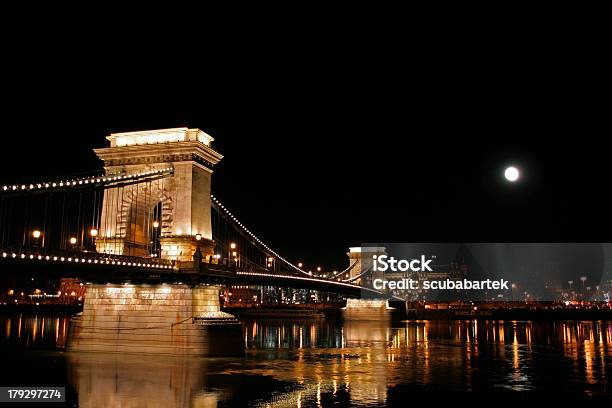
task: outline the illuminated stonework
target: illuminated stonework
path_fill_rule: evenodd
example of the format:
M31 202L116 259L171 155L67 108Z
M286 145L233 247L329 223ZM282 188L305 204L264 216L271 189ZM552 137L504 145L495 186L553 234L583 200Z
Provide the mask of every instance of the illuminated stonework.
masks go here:
M393 309L389 307L388 300L364 299L347 299L347 304L343 311L343 318L347 320L366 321L388 321L390 318L390 311Z
M191 129L184 127L179 128L163 129L157 130L114 133L106 138L111 142L111 147L115 147L139 145L189 141L197 141L209 146L214 139L213 137L199 129Z
M121 185L105 189L100 226L100 234L96 240L97 252L137 256L151 256L150 244L154 230L151 214L156 207L160 209L159 229L162 257L180 261L191 261L198 245L204 256L208 254L212 237L211 210L211 179L213 168L223 157L211 147L213 138L199 129L174 128L170 129L110 134L107 138L110 142L111 147L93 150L103 162L106 174L134 174L168 168L172 168L172 175L141 183ZM202 239L194 245L196 235Z
M243 350L240 323L231 315L220 311L219 288L212 286L164 285L114 285L88 284L82 313L71 321L68 347L68 351L129 352L180 355L231 355L240 354Z
M363 286L363 279L359 276L368 274L373 264L373 255L377 255L386 254L386 249L383 247L351 247L348 252L350 273L349 279L354 279L353 283Z

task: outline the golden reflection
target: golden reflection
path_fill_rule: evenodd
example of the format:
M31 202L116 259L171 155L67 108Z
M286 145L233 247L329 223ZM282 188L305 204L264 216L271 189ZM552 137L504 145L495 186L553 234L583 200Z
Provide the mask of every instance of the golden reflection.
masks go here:
M593 341L589 340L584 340L584 349L585 357L584 355L585 367L585 381L589 384L595 383L595 379L593 371L593 364L595 357L595 345Z
M36 340L37 335L38 331L38 316L35 316L34 318L32 330L32 341L35 342Z
M201 391L206 384L204 374L207 370L207 359L189 358L178 358L148 355L145 359L137 355L85 353L69 353L67 357L69 362L69 380L74 386L78 394L79 406L133 406L138 401L146 401L146 407L216 407L218 398L216 393ZM146 373L146 381L143 381L143 373Z
M303 348L303 329L301 326L299 329L299 348Z
M519 370L519 346L517 336L516 329L513 325L513 331L514 337L512 345L513 355L513 366L515 370Z
M248 349L246 358L222 361L157 357L103 356L68 353L69 379L77 391L80 406L128 406L135 401L153 401L147 406L214 406L233 392L227 384L211 386L212 392L206 389L207 375L228 375L227 379L240 375L264 376L296 386L264 401L263 406L283 400L293 406L326 405L330 399L335 402L348 400L357 405L384 405L392 394L388 391L401 384L426 385L451 385L476 390L492 382L516 390L537 388L538 370L542 369L538 355L544 354L545 358L562 359L559 370L545 374L566 381L578 381L589 388L584 391L598 390L608 384L607 365L612 357L612 323L604 321L592 322L502 321L468 320L442 321L412 320L393 324L389 321L344 321L341 326L335 320L313 320L246 321L243 332ZM55 342L60 348L64 344L69 320L64 317L49 317L15 317L5 319L5 334L8 339L26 344ZM484 359L493 368L485 374L479 366ZM142 382L142 371L147 373L147 382Z

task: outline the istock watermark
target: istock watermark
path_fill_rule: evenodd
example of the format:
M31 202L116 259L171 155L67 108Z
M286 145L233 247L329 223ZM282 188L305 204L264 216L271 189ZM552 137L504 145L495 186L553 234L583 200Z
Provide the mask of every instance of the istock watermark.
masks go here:
M427 271L434 272L429 265L434 259L426 259L425 255L421 255L421 259L413 259L409 260L403 259L396 260L393 256L389 257L386 255L373 255L373 267L375 272L382 272L391 271L396 272L415 271L413 272Z

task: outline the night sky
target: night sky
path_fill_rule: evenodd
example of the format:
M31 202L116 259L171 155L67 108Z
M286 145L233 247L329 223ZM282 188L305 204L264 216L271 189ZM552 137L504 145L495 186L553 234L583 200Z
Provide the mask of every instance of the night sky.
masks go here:
M67 46L56 39L41 38L26 47L16 45L5 52L2 81L2 145L0 182L28 181L101 169L91 149L107 145L104 137L112 132L183 126L199 127L216 138L214 147L225 156L213 177L213 192L258 235L290 259L331 268L345 268L347 248L364 242L481 241L487 242L528 241L609 241L612 237L610 192L609 104L609 79L604 82L605 56L593 45L560 39L461 42L451 39L432 47L371 41L349 41L346 37L300 39L283 43L254 35L226 48L201 45L188 51L169 43L144 44L129 40L123 49ZM513 186L503 180L503 169L510 163L522 169L522 180Z

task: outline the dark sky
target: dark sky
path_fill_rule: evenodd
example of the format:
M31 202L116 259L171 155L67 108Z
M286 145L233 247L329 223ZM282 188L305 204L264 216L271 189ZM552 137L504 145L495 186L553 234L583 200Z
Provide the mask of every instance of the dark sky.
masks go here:
M106 145L105 136L112 132L182 126L199 127L216 138L215 147L226 157L215 172L213 190L255 233L291 259L338 268L345 266L347 247L365 242L419 241L609 241L612 234L610 192L609 64L597 44L572 37L502 35L492 38L489 32L473 32L467 37L453 35L425 45L420 37L348 36L345 32L314 36L269 30L261 34L255 31L225 46L213 38L190 47L160 37L128 36L108 44L103 41L83 45L73 40L78 34L70 31L24 43L10 43L3 56L1 103L3 159L0 163L0 182L37 179L101 168L90 149ZM502 180L503 169L506 164L517 164L523 171L523 181L512 186Z

